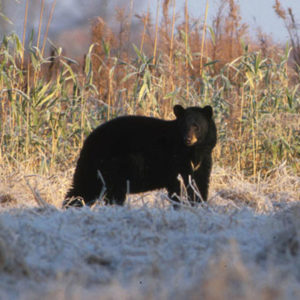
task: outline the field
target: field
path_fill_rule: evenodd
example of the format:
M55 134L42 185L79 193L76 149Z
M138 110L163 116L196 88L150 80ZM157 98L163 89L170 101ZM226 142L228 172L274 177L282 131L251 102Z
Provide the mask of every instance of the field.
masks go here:
M212 26L208 25L205 17L200 21L191 20L186 6L179 21L175 13L175 1L163 1L161 21L147 13L137 16L141 23L139 31L131 32L132 13L119 9L115 22L120 25L120 32L115 32L99 17L91 23L91 45L84 57L68 58L60 47L53 47L47 55L47 36L40 33L28 41L13 34L4 37L0 49L0 299L261 299L300 299L300 195L300 104L299 75L300 55L299 34L292 11L284 11L277 0L274 9L289 31L291 47L277 45L261 33L256 41L250 38L239 14L239 7L235 1L222 0ZM173 119L172 106L179 103L185 106L212 104L218 131L218 143L214 151L214 163L208 202L197 207L189 206L183 191L181 209L175 212L172 208L164 190L128 196L125 207L104 206L102 202L91 208L62 210L61 206L65 193L69 187L79 153L85 138L97 125L117 116L128 114L153 116L168 119ZM48 20L43 20L41 13L40 26L43 22L51 27L51 13ZM130 42L133 35L138 36L134 45Z
M299 266L299 219L300 215L299 196L300 182L299 177L290 174L286 166L282 166L273 171L269 179L253 184L229 171L218 167L214 168L210 198L207 204L193 209L185 204L180 211L174 211L167 200L165 191L161 191L128 197L125 207L106 207L102 205L93 208L71 209L64 211L59 208L70 177L70 172L58 174L52 177L20 173L2 173L0 186L2 207L0 213L1 232L0 237L1 299L190 299L296 299L300 297Z

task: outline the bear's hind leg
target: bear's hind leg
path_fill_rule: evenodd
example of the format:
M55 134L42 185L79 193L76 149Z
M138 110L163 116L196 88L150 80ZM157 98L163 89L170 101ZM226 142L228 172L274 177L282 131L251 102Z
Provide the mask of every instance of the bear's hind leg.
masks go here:
M172 200L173 208L176 210L180 209L180 202L181 204L180 196L181 194L179 181L177 179L177 181L171 184L167 187L168 195L168 197Z
M96 171L92 171L89 173L80 173L77 171L74 176L73 182L73 186L68 192L63 203L63 208L72 207L82 207L83 205L92 206L96 201L100 195L103 188L103 184L96 174Z
M95 189L94 192L90 191L88 193L80 192L75 192L77 191L71 189L67 194L64 201L62 206L63 208L74 207L81 207L85 205L90 206L92 206L96 201L99 196L100 192L98 189Z

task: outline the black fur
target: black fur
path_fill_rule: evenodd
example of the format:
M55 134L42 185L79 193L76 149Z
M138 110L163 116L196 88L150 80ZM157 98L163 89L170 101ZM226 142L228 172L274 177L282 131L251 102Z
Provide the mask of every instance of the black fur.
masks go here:
M177 104L174 108L176 119L171 121L139 116L127 116L116 118L97 127L87 138L81 151L73 179L73 184L66 196L63 206L82 206L81 202L75 198L82 197L87 205L92 205L100 194L105 184L106 191L105 198L106 203L123 205L127 193L138 193L161 188L166 188L174 201L178 201L174 194L180 195L180 184L178 180L178 173L182 176L187 187L189 182L189 174L195 182L201 194L203 201L207 200L209 181L212 164L211 154L216 142L216 127L212 117L212 109L209 105L203 108L197 107L190 107L186 109ZM199 201L191 188L187 188L191 201Z

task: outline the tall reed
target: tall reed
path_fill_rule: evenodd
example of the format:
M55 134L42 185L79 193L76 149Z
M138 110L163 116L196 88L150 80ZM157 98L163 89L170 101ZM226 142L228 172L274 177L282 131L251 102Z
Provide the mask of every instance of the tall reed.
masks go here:
M100 17L93 23L91 32L93 43L85 57L84 66L78 67L73 60L62 55L62 49L58 48L48 58L42 49L32 48L32 42L25 46L24 34L22 43L16 35L6 36L0 46L0 93L2 100L0 106L0 164L8 163L16 166L21 161L26 163L33 170L46 173L66 168L73 164L87 134L100 123L115 116L126 114L141 114L158 117L173 118L172 107L176 102L187 106L211 104L214 109L214 117L217 123L219 140L214 155L218 164L232 167L255 179L263 175L267 176L270 170L285 162L299 175L299 101L300 95L298 78L297 85L288 64L290 53L289 47L283 52L279 47L272 56L266 56L254 45L245 45L233 38L234 48L240 48L241 54L234 57L218 55L219 51L216 47L223 45L226 53L228 31L212 32L213 27L209 27L211 34L210 38L206 33L207 21L205 16L201 32L191 25L186 0L183 21L176 25L176 4L175 0L171 4L171 21L166 20L160 24L157 18L159 11L156 12L154 29L148 11L142 19L142 27L140 45L135 47L133 56L120 42L106 23ZM48 20L49 28L55 7L54 0ZM235 34L242 34L244 27L239 23ZM55 61L58 65L55 73L49 62ZM25 48L31 49L27 54L27 59L23 61ZM46 39L46 33L43 38L43 49ZM217 54L214 60L209 54ZM228 19L232 23L228 28L237 20ZM208 0L205 7L207 15ZM153 42L153 36L156 41L155 48ZM169 18L167 13L162 18Z

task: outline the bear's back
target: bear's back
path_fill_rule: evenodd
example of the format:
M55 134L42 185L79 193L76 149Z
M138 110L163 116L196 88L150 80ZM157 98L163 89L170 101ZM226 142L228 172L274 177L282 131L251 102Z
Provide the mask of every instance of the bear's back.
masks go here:
M83 151L94 152L101 155L110 156L120 154L125 154L129 152L136 152L145 151L150 147L171 147L176 144L177 146L181 141L180 134L176 120L170 121L155 118L139 116L122 116L107 122L97 127L87 138L84 144Z

